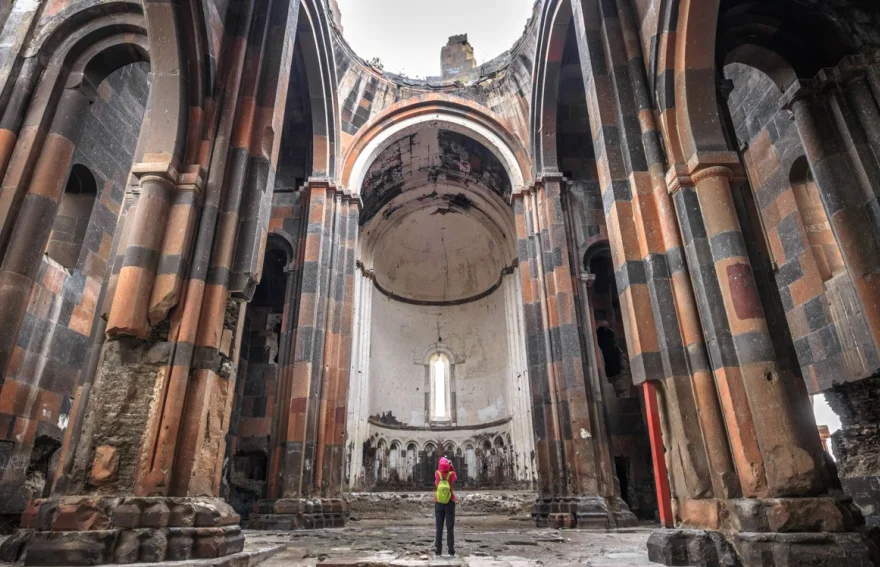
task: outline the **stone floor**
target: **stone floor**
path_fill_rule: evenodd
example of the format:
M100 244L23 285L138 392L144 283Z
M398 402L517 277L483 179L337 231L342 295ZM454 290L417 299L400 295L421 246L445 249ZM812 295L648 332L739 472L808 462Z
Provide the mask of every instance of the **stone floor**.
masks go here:
M271 532L246 530L245 552L234 556L212 560L165 563L160 566L263 567L422 567L445 566L492 567L573 566L614 567L653 565L647 558L646 542L655 525L647 523L638 528L609 531L592 531L537 529L528 513L536 495L529 492L480 492L459 495L459 508L456 523L456 558L433 556L433 502L430 493L364 493L348 495L353 516L346 528L295 532Z
M653 564L647 559L646 543L653 526L609 532L537 529L529 522L502 517L485 517L462 517L456 523L456 558L443 557L435 558L432 551L433 531L430 518L416 517L406 522L371 520L356 521L343 529L282 533L248 532L248 545L263 548L283 544L283 549L260 564L264 567L419 567L448 566L493 567L571 566L620 567Z

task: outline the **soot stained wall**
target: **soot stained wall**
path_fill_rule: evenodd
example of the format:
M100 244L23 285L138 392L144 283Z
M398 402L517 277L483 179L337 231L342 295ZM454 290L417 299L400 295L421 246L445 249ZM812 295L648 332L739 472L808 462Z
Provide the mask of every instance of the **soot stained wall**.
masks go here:
M412 305L392 300L377 291L373 293L370 370L372 389L370 396L370 415L391 412L403 425L424 426L428 420L425 414L425 369L421 360L427 350L438 342L438 326L442 344L451 351L457 360L465 359L454 367L457 425L468 426L489 423L508 417L510 413L506 390L509 369L508 344L503 293L499 290L484 299L462 305L441 307Z

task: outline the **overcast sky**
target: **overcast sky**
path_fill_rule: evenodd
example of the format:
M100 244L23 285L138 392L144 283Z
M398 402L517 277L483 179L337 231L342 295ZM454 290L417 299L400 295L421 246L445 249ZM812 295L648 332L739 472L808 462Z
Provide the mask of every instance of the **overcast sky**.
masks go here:
M440 75L440 49L452 35L467 33L479 65L488 61L510 48L521 35L532 12L534 0L337 0L341 11L345 38L361 58L369 60L376 56L381 59L387 71L421 78Z

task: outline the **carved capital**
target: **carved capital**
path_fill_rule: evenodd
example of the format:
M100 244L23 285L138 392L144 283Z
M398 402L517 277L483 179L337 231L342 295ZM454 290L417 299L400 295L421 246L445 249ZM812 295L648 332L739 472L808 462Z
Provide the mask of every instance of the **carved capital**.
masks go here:
M673 196L682 187L694 187L699 183L704 180L715 177L724 177L730 184L742 176L742 169L737 159L735 163L716 164L708 163L698 163L697 167L685 169L679 164L673 166L667 173L666 177L668 193Z
M201 166L194 164L195 165L186 166L180 174L177 183L177 189L182 192L193 192L201 195L206 178L206 172Z
M797 101L802 100L817 93L818 89L814 80L810 79L798 79L786 89L781 98L779 106L781 110L786 110L791 111L794 105Z
M715 177L724 177L729 183L733 178L733 171L729 168L725 166L711 166L698 170L691 174L691 181L693 185L696 185L703 180Z
M163 156L149 154L144 156L144 161L134 164L131 169L132 174L139 180L141 184L147 179L158 178L164 182L173 186L177 184L179 176L177 165L171 160L167 159Z

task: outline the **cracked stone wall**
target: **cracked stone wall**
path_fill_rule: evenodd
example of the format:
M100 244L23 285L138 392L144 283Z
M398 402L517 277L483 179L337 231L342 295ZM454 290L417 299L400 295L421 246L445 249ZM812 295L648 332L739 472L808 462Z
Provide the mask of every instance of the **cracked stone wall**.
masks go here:
M226 441L227 462L224 468L223 495L243 518L247 519L255 503L266 496L269 468L270 444L273 420L278 410L276 396L282 361L278 358L282 349L282 330L287 274L283 271L288 258L279 250L268 250L264 264L263 278L246 313L237 373L235 399L230 420L230 426Z

